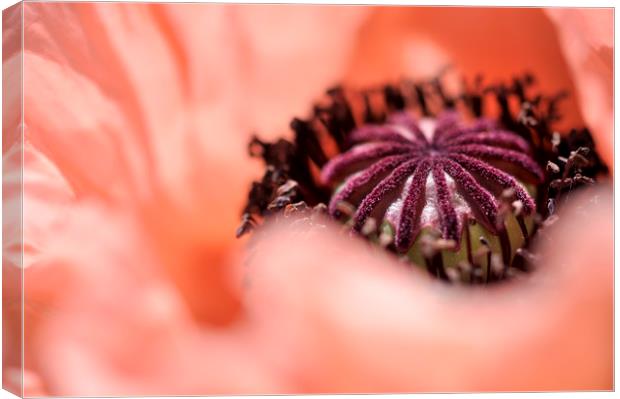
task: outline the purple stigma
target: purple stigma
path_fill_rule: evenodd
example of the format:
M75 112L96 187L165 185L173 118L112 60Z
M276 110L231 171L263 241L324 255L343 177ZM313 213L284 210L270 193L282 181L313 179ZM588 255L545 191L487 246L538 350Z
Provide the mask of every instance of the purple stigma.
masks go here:
M515 133L498 128L491 120L479 119L470 124L463 123L455 112L445 112L434 120L428 119L422 123L409 114L402 112L390 116L384 125L366 125L353 131L350 137L351 149L333 158L322 169L321 176L324 183L333 184L343 181L342 185L332 197L328 209L331 216L340 217L339 205L345 201L356 208L353 218L353 230L361 231L370 217L379 222L388 220L395 228L394 244L398 252L406 252L414 243L422 228L429 226L436 228L444 239L454 240L459 245L466 215L475 219L492 232L497 233L497 220L500 209L499 194L506 189L512 189L516 200L521 201L523 214L532 214L535 209L535 202L523 186L513 175L517 174L532 182L539 182L544 178L543 171L530 155L529 143Z

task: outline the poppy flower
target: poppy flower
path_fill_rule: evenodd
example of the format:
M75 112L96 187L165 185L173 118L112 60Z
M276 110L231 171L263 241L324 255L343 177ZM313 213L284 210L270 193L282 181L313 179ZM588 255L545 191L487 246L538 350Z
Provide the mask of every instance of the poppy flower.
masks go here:
M298 233L276 223L262 231L258 246L233 238L246 188L258 171L243 149L254 131L272 139L288 131L290 117L303 113L322 90L335 82L356 86L377 84L403 76L429 76L449 62L464 76L482 73L489 79L507 78L526 69L535 73L544 91L568 90L572 95L564 104L562 124L591 124L598 150L611 169L611 15L609 10L518 9L84 3L24 3L4 12L4 77L16 78L23 66L23 125L20 120L20 95L6 96L3 140L5 209L15 210L4 223L5 386L21 391L20 369L22 365L24 395L94 396L335 392L372 392L612 389L612 249L609 186L574 199L543 250L543 267L524 280L486 289L446 287L423 274L397 267L395 260L339 235L331 224ZM24 299L24 357L21 365L19 346L21 281ZM23 16L23 54L19 51L20 12ZM585 213L580 203L599 201ZM23 231L18 211L23 198Z

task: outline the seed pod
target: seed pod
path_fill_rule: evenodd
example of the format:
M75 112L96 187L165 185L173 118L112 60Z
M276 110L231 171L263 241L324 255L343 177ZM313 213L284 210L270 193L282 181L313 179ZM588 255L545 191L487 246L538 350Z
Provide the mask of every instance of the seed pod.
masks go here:
M351 133L350 140L354 145L348 150L331 159L322 169L321 176L324 183L337 185L329 203L328 212L335 217L340 217L343 202L354 209L347 220L355 231L371 237L392 236L392 245L396 252L408 255L414 264L431 264L437 273L443 274L442 269L453 267L464 260L474 264L473 254L480 244L478 238L482 236L490 251L488 259L478 266L484 270L485 277L497 275L510 264L515 253L527 240L532 228L532 222L529 217L536 209L535 203L525 183L539 183L544 178L542 169L531 157L528 143L515 133L500 128L488 120L479 119L470 124L463 123L455 112L442 113L437 119L426 118L416 119L405 111L390 116L385 124L365 125ZM453 278L457 274L450 272L445 276Z

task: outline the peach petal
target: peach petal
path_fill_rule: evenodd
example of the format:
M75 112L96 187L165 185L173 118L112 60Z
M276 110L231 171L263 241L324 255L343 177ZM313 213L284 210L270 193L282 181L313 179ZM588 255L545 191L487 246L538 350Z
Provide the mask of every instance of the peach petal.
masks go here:
M48 265L63 278L63 292L38 316L42 319L31 348L38 356L31 365L40 372L50 392L56 395L168 395L255 392L281 392L271 372L255 356L254 338L243 325L233 326L222 332L205 328L193 320L181 294L167 277L150 245L145 242L138 226L130 222L131 217L117 217L95 205L75 207L73 217L66 220L49 250ZM95 225L99 228L78 248L66 249L86 227Z
M21 334L22 310L24 317L24 324L28 326L24 332L24 361L29 364L35 354L29 351L30 341L40 309L49 303L50 298L62 290L62 283L53 272L40 278L39 266L48 254L50 240L56 232L55 225L61 220L74 199L73 193L54 165L39 152L34 149L29 142L23 146L16 144L4 154L3 161L4 172L3 180L4 212L3 231L3 308L5 320L5 333L9 336L14 335L7 342L22 342L16 335ZM21 345L5 345L4 359L11 365L21 364ZM27 215L37 216L21 218L22 210ZM29 385L24 381L25 389ZM25 288L22 292L22 281ZM36 387L30 390L38 391Z
M575 88L553 26L541 9L526 8L440 7L375 7L367 23L363 25L357 40L355 52L349 63L348 82L354 85L378 84L388 79L397 79L408 76L421 77L430 74L440 66L448 64L453 65L458 72L470 79L481 73L488 82L511 79L514 74L529 71L535 74L541 90L551 93L562 90L573 93ZM576 100L573 96L563 103L562 112L564 116L562 125L568 127L581 123L581 114Z
M132 135L120 135L125 125L124 119L117 105L108 99L95 84L77 73L43 57L27 52L24 58L25 87L24 98L24 113L25 128L24 135L33 145L47 154L71 185L73 190L79 195L96 194L105 199L126 197L139 188L133 181L149 181L145 176L138 177L134 165L129 164L131 157L140 160L142 155L137 152L124 152L136 148L126 143Z
M3 108L2 131L2 149L3 155L16 143L21 140L22 131L21 126L22 112L21 108L22 104L21 90L22 70L21 52L10 57L6 57L3 62L3 100L2 104Z
M64 215L70 207L75 198L74 194L55 166L41 153L35 149L29 142L22 146L16 144L3 156L3 166L5 170L3 184L6 212L3 226L4 242L4 260L14 267L27 269L35 265L38 261L40 256L45 253L48 241L54 234L54 226ZM21 211L37 216L20 219Z
M613 9L587 9L553 8L546 11L550 18L555 24L558 31L559 37L578 90L579 100L586 122L591 129L597 141L597 149L608 166L613 170L613 14Z
M392 259L323 229L296 236L276 228L263 239L250 267L248 302L256 319L261 322L266 335L279 342L278 347L266 346L275 365L300 386L300 391L323 392L420 392L612 389L612 280L611 199L608 191L600 191L592 196L598 199L598 206L585 215L578 205L566 210L559 226L552 230L555 237L547 251L546 264L528 279L504 286L475 291L444 286L397 263ZM566 256L555 249L577 246L577 250ZM576 203L593 197L582 196Z

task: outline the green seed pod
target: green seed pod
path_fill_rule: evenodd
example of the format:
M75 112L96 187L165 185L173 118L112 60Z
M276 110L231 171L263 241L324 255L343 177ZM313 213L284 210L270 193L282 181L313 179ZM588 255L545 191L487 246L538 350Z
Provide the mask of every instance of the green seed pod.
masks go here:
M525 245L533 229L532 215L536 208L532 195L536 193L533 185L526 186L522 180L532 184L543 180L543 171L530 156L528 143L516 134L499 128L487 119L464 125L455 113L443 113L436 119L425 118L418 121L406 112L390 116L386 124L365 126L351 132L352 148L329 161L322 170L323 181L328 183L341 182L333 193L328 209L333 217L347 219L352 229L408 258L412 263L424 265L437 277L477 282L501 277L514 258L517 249Z

